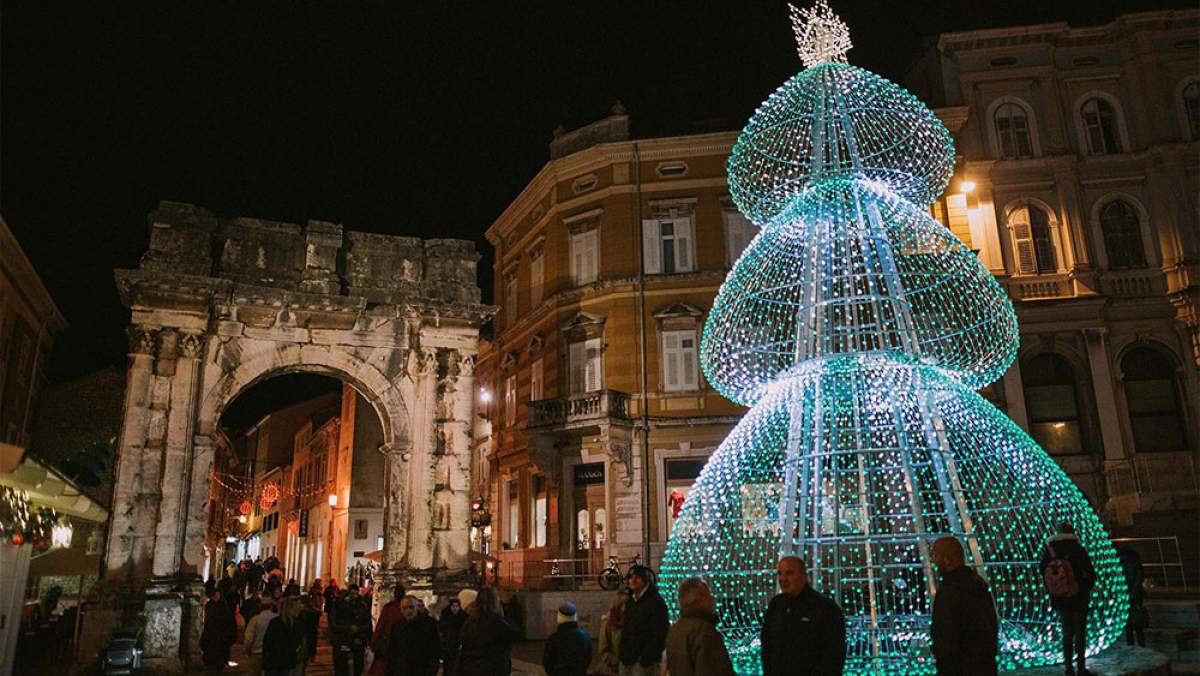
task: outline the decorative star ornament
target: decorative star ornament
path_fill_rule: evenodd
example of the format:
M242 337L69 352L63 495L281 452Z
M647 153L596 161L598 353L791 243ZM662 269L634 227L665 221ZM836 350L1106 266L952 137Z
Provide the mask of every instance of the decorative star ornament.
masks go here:
M830 8L825 0L818 0L810 9L800 9L789 3L790 16L797 43L797 51L806 68L829 62L847 63L846 52L852 48L848 27Z

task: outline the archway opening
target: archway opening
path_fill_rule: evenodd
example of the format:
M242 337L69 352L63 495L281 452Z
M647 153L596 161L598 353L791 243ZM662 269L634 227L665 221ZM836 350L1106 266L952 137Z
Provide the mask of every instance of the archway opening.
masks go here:
M370 400L345 378L323 372L280 372L267 374L235 394L221 410L215 435L217 442L210 482L203 573L205 579L230 577L244 596L272 585L311 588L318 580L324 587L333 579L342 587L351 582L364 586L374 585L383 546L384 478L383 456L378 451L385 441L383 420Z

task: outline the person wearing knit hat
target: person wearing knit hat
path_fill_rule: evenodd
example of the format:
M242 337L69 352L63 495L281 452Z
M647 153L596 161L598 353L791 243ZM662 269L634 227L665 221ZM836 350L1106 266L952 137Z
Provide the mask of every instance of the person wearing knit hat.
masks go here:
M549 676L585 676L592 656L592 642L590 636L578 624L576 606L570 602L566 602L556 611L557 629L547 640L543 656L543 666Z

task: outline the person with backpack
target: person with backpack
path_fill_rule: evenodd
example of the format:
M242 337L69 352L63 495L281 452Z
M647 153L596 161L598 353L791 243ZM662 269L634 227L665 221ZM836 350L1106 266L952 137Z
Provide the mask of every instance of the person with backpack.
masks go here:
M1096 575L1090 557L1076 535L1074 527L1065 521L1059 528L1059 533L1048 539L1041 556L1040 569L1052 606L1059 614L1062 625L1062 639L1065 673L1074 676L1085 676L1092 673L1085 668L1086 633L1089 599L1096 580Z
M966 565L962 544L951 535L936 539L932 546L932 558L940 573L940 581L933 601L931 635L938 676L980 676L997 674L999 627L994 601L986 581Z

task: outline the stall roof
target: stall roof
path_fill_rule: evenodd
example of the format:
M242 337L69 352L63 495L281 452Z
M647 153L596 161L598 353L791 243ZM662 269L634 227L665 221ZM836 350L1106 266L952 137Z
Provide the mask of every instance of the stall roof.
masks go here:
M55 470L25 453L23 448L0 443L0 485L28 492L30 500L36 504L52 508L62 514L88 521L103 522L108 518L108 511L94 500L83 493L72 482Z

